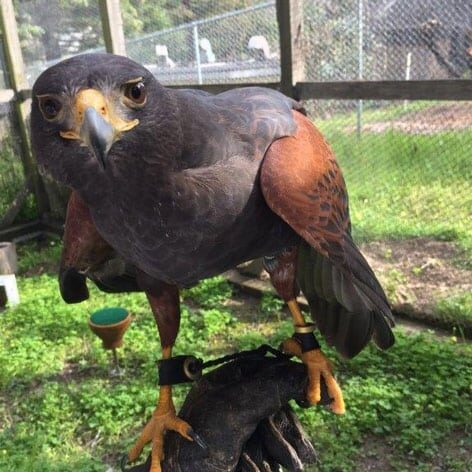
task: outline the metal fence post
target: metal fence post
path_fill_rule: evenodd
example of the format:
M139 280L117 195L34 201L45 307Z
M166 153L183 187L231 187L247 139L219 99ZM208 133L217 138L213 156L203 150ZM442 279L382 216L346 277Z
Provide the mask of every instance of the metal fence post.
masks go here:
M194 24L193 29L193 37L197 68L198 84L202 84L203 82L202 78L201 61L199 46L199 41L198 26Z
M305 64L303 50L302 36L303 14L303 0L276 0L277 19L279 28L281 77L280 82L282 92L287 95L296 98L295 83L304 81L305 69Z
M364 70L364 50L363 46L364 38L364 34L363 30L364 26L363 0L358 0L358 80L363 80ZM362 123L363 103L362 99L358 100L357 107L357 122L356 127L357 137L360 138L362 130Z
M21 150L21 156L27 184L35 197L39 215L42 217L49 209L49 203L31 148L27 122L31 105L31 99L24 98L29 87L25 74L25 70L18 32L14 9L12 0L0 0L0 26L3 33L3 45L7 72L11 87L15 93L15 99L14 104L19 131Z
M107 52L120 55L126 56L126 46L120 4L120 0L99 0L100 13L102 25L104 41Z

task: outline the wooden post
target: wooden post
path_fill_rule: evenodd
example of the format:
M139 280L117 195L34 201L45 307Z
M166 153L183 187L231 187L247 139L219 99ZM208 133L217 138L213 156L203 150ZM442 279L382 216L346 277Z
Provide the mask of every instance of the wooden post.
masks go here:
M287 95L296 98L296 91L294 87L296 83L304 81L305 66L302 45L303 5L303 0L276 0L277 18L279 28L280 50L281 82L281 91Z
M126 56L126 51L125 38L123 28L123 24L119 0L99 0L100 12L105 45L107 52L120 55Z
M36 163L31 150L27 121L31 105L31 99L21 99L21 91L30 88L26 78L22 54L12 0L0 0L0 27L3 33L3 44L8 77L16 98L14 105L19 129L22 160L27 183L30 189L35 195L38 211L41 217L48 209L48 201Z

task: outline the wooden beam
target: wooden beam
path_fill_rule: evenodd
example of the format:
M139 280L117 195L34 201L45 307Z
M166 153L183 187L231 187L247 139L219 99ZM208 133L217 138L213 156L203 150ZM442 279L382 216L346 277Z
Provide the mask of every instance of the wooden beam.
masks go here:
M272 89L279 90L280 88L280 83L276 82L261 82L259 83L234 83L212 84L194 84L172 85L165 85L166 88L177 89L193 89L205 91L210 93L215 94L221 93L232 89L246 87L264 87ZM31 90L29 89L21 90L21 94L24 96L31 96Z
M371 81L335 82L300 82L295 85L296 99L360 99L393 100L409 99L414 100L472 100L472 80L453 80L403 81ZM167 88L178 89L196 89L206 91L214 94L241 87L259 86L279 90L281 83L275 82L241 83L209 84L166 85ZM26 89L19 92L25 96L31 96L31 90Z
M99 3L103 34L105 45L107 52L120 55L126 56L126 48L120 4L120 0L99 0Z
M279 28L280 56L281 78L281 91L287 95L294 96L294 84L304 80L305 66L302 43L303 9L303 4L302 0L276 0L277 19Z
M363 81L341 82L302 82L296 84L296 98L301 100L312 99L360 99L385 100L472 100L472 80L456 80L429 80L407 81Z
M53 219L55 220L51 220L44 222L44 233L49 235L53 235L62 237L64 232L64 225L65 227L64 221L59 221L61 220Z
M22 55L18 33L14 9L12 0L0 0L0 15L1 29L3 33L3 41L4 45L7 70L7 74L11 87L16 91L23 89L28 87Z
M0 229L0 241L16 241L18 238L31 233L37 233L43 230L43 226L39 220L37 220L15 225L4 229Z
M0 0L0 28L3 33L3 41L4 53L6 61L7 74L9 79L10 85L16 94L25 89L30 88L26 78L24 65L13 4L12 0ZM26 178L35 195L38 210L41 215L48 210L48 200L40 177L38 171L37 165L31 150L27 121L31 105L31 100L15 100L15 108L20 138L21 150L21 155Z
M19 90L16 94L17 99L20 100L25 101L32 98L32 89L26 88L28 89L25 89Z

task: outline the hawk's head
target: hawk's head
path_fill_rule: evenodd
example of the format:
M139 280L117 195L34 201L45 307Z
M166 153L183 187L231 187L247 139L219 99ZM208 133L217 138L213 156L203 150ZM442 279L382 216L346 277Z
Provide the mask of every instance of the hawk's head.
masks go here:
M176 154L173 146L178 147L179 130L175 107L167 90L161 86L147 69L125 57L108 54L84 54L58 63L41 74L33 88L31 123L33 148L40 167L59 181L79 189L84 182L101 185L111 174L126 174L129 170L140 166L140 159L151 161L159 158L165 162L166 155Z

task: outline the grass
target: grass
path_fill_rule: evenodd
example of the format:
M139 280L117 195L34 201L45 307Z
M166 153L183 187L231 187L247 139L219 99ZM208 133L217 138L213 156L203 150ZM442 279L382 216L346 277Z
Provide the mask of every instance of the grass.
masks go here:
M427 135L411 134L390 130L379 133L364 130L359 140L355 133L356 113L340 113L328 119L315 121L332 146L344 172L350 197L351 213L355 237L362 241L393 239L402 239L421 236L456 242L465 252L461 265L472 267L472 234L470 230L472 210L472 168L469 163L472 150L472 134L468 131L445 131ZM437 106L438 102L419 101L409 103L406 107L402 105L365 109L363 116L364 124L383 122L392 122L401 117Z
M40 244L19 247L21 306L0 314L0 470L42 472L73 470L80 472L106 471L129 446L154 408L156 393L155 363L159 353L156 329L143 294L109 296L92 289L90 301L69 307L60 300L55 273L60 250L58 240ZM472 346L456 342L456 337L439 339L428 333L410 335L398 329L396 346L384 354L371 347L347 363L329 351L336 364L348 407L347 415L339 418L322 409L297 410L320 455L320 466L309 470L326 472L354 470L431 470L466 471L472 460ZM355 238L365 241L423 236L456 242L465 252L460 264L472 268L472 233L469 226L472 210L471 168L472 136L470 132L443 132L432 135L413 135L392 131L379 134L364 132L360 141L348 128L355 124L355 114L344 114L318 123L333 147L343 168L349 191ZM217 277L183 292L183 318L176 353L191 353L206 359L237 349L248 349L267 342L275 346L293 331L277 297L265 296L256 311L240 314L233 306L239 299L225 281ZM85 323L92 310L116 304L131 310L134 320L119 354L128 376L116 381L108 376L110 358ZM6 191L0 192L0 216L22 183L20 164L11 146L5 146L0 157L0 171ZM472 322L472 295L466 292L437 302L434 316L460 325ZM428 102L364 112L365 123L392 120L430 106ZM394 272L387 290L393 292L402 275ZM31 202L23 210L21 219L35 212ZM179 386L176 400L181 403L187 388ZM6 172L13 166L15 173Z
M424 100L407 102L407 103L395 101L383 101L381 106L376 106L376 101L369 101L363 100L362 124L393 121L413 113L422 111L438 104L437 101ZM352 109L353 103L356 109L357 102L353 101L342 102L336 101L337 106L344 105L339 112L332 113L332 102L324 101L318 103L322 117L324 111L328 112L330 118L325 118L320 121L316 120L317 125L324 128L334 126L338 128L347 128L351 130L355 129L357 125L357 111L351 112L346 112L346 105ZM318 108L315 108L315 112L319 113Z
M80 472L106 471L130 445L154 407L156 394L155 362L159 355L158 343L153 319L142 294L110 296L92 289L90 300L79 305L66 305L60 299L54 270L59 252L57 242L47 243L40 252L37 245L20 247L20 269L19 285L22 303L0 315L0 471L58 472L65 470ZM436 467L449 471L465 471L472 460L471 426L472 422L472 345L457 343L453 337L440 340L429 333L409 335L399 329L395 347L384 353L370 347L352 361L342 360L331 351L345 395L348 409L346 416L337 417L320 408L297 410L319 453L321 462L316 471L366 470L368 462L375 460L379 468L370 470L411 470L428 471ZM249 348L268 342L275 346L293 330L279 303L268 297L242 315L233 308L238 298L223 279L215 277L183 293L183 318L176 353L191 353L207 359L232 350ZM132 312L134 319L119 355L127 374L124 379L116 380L109 377L110 355L102 350L100 341L88 330L86 319L93 310L109 305L124 306ZM187 388L177 387L177 401L182 402Z
M460 294L443 299L438 301L435 308L435 315L441 320L456 324L459 329L464 326L472 326L472 292L465 292Z

